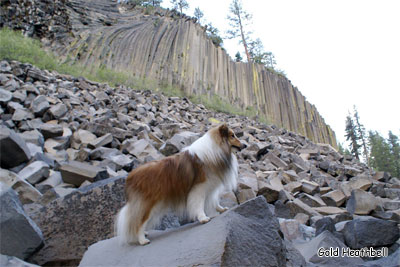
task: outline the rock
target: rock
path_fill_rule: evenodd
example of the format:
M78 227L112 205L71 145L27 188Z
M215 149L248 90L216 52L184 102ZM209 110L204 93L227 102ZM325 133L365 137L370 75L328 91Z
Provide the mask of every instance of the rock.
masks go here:
M178 133L176 134L164 144L160 147L160 152L167 156L171 155L177 152L181 151L181 149L192 144L193 142L199 138L198 134L192 132L184 131L185 132Z
M317 221L316 221L315 225L316 229L316 236L327 230L332 233L336 232L335 223L333 219L329 217L325 217L321 219Z
M279 168L286 168L288 165L278 157L271 152L269 152L266 157L272 164Z
M112 143L113 139L113 138L112 134L109 133L107 134L97 138L89 143L88 147L92 149L98 148L104 146L105 146Z
M19 177L18 176L18 175L10 171L2 169L0 169L0 182L2 182L13 189L18 195L19 199L22 204L26 204L36 202L42 197L42 195L37 189L27 182Z
M280 229L284 236L285 240L292 241L296 239L302 238L302 233L300 229L300 224L297 220L291 219L280 219L282 218L279 219Z
M0 247L0 253L4 255L14 256L24 260L41 247L43 243L43 238L41 230L38 227L25 213L15 192L5 184L0 182L0 203L1 207L0 228L0 234L1 238Z
M0 89L0 104L5 104L9 102L10 100L11 102L12 97L12 93L8 91L1 88Z
M72 139L72 144L71 146L76 149L78 149L83 145L84 147L93 142L97 139L96 135L95 135L89 131L81 129L77 130L79 131L74 132Z
M262 183L262 184L259 189L257 195L261 195L264 196L268 203L272 203L276 201L279 197L280 189L275 186L270 185L266 183Z
M122 265L145 266L194 266L198 265L215 266L257 266L261 263L265 266L286 266L286 252L283 241L279 235L279 223L269 210L265 198L259 197L245 203L214 218L208 223L203 225L191 224L165 232L150 232L151 245L145 246L119 246L117 238L101 241L91 246L84 256L79 266L107 266ZM157 255L157 257L145 256L143 255ZM211 237L213 241L209 242Z
M31 163L21 170L18 174L20 178L27 181L32 184L35 184L40 182L45 179L49 176L49 165L46 163L42 161L36 161L32 163Z
M24 261L16 257L12 256L2 255L0 253L0 266L5 267L16 267L14 266L23 267L39 267L38 265L32 264Z
M351 196L347 202L346 207L347 210L352 214L366 215L368 214L377 207L380 203L371 193L364 191L360 189L356 189L352 191Z
M325 206L327 207L317 207L311 208L315 211L323 215L331 215L347 213L348 212L344 209L339 208L335 207Z
M30 152L24 140L17 134L12 130L5 127L0 127L0 150L3 155L7 155L7 157L2 156L0 158L1 168L12 168L30 160L31 157Z
M61 198L56 199L35 213L31 214L31 217L42 230L45 241L45 246L31 257L29 261L42 265L46 263L53 265L59 261L63 262L67 262L71 261L71 264L76 266L89 245L106 238L113 237L113 225L115 216L124 203L124 192L125 178L117 177L100 181L86 187L81 190L77 190Z
M308 194L304 193L302 193L298 195L298 199L302 201L304 203L311 207L321 207L326 206L325 202L318 196L312 196Z
M247 201L256 197L254 190L250 189L239 189L237 194L237 198L240 205L241 204Z
M38 117L42 116L50 107L50 105L45 96L43 95L39 95L31 102L31 106L30 107L34 114Z
M327 193L321 196L321 199L329 206L340 207L346 200L346 196L339 190L334 190L332 191Z
M383 208L386 210L395 210L400 209L400 200L396 201L387 201L383 203Z
M45 139L57 137L62 136L64 131L63 127L61 125L50 123L45 123L41 125L40 130L43 135Z
M43 147L44 145L44 137L37 129L30 131L26 131L19 135L25 140L25 142L34 144L38 146Z
M344 227L343 231L346 243L349 247L355 249L359 249L365 247L389 246L398 240L400 236L399 229L396 222L392 221L383 220L375 218L368 216L360 216L347 223Z
M302 213L298 213L294 218L296 220L300 223L306 225L307 225L310 218L310 216L306 214Z
M160 159L164 156L159 152L154 148L154 147L149 141L144 139L141 139L133 143L131 143L127 146L123 148L128 151L128 153L134 156L141 162L146 162Z
M302 191L308 194L312 195L318 192L319 192L319 185L317 183L309 181L303 179L302 181L301 179L302 187Z
M365 267L375 267L379 266L392 267L397 267L399 266L400 258L400 248L398 248L395 252L390 255L386 257L381 257L380 259L372 261L366 261L364 264Z
M320 216L320 214L312 208L300 200L298 199L293 200L295 201L290 201L286 204L290 210L291 218L295 218L293 217L298 213L304 213L310 216Z
M336 237L329 231L324 231L309 242L298 242L294 243L294 247L300 252L307 262L314 264L317 266L354 266L363 265L364 261L358 257L347 257L346 255L342 255L342 248L347 248L345 244ZM318 250L321 249L321 251L329 251L329 249L338 249L338 257L326 256L318 257Z
M59 119L65 115L68 111L68 109L66 105L61 103L56 104L58 105L52 106L49 110L49 112L53 118L58 119Z
M286 260L287 258L286 265L288 267L305 267L308 265L307 264L304 258L300 253L292 244L292 243L286 240L285 239L286 255Z
M292 193L295 193L300 191L302 187L302 184L300 182L294 181L296 182L291 182L285 185L284 188L286 190Z
M106 169L101 168L85 163L75 161L71 161L67 163L60 166L60 171L64 182L73 184L79 187L83 182L87 180L91 182L95 182L104 179L106 179L108 175Z

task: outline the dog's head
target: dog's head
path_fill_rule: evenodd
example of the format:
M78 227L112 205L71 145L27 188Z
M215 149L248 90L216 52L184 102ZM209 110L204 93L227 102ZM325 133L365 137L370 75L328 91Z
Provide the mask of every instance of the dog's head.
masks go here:
M225 124L223 124L217 127L220 137L224 142L228 144L230 148L239 151L247 146L246 145L241 143L237 137L236 136L232 129L231 129Z

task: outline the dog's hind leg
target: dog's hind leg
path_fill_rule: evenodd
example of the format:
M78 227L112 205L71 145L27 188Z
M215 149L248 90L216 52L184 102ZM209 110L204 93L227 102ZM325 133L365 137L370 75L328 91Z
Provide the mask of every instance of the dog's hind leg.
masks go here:
M187 207L188 213L192 219L196 219L201 223L207 223L210 219L205 213L204 209L205 207L206 194L207 188L207 184L205 183L201 183L196 185L195 185L188 195Z

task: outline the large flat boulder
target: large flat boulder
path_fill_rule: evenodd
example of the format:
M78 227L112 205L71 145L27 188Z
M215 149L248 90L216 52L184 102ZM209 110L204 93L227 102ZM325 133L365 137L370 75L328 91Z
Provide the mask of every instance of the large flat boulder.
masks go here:
M113 224L115 216L124 203L125 200L124 195L125 177L111 178L94 183L80 190L57 199L34 213L30 214L32 218L41 229L45 240L45 246L30 258L30 261L40 265L47 263L51 265L55 265L67 262L72 265L77 264L88 247L92 244L96 242L113 236Z
M150 231L149 236L151 243L145 246L131 245L119 245L117 238L110 239L101 241L91 246L85 254L79 266L204 266L260 266L286 266L286 248L279 234L279 223L269 210L266 200L262 197L257 197L212 219L209 223L203 225L196 223L189 224L172 230L162 232Z
M30 152L23 138L22 138L16 133L12 130L8 129L7 127L1 126L0 129L0 150L2 155L3 155L0 159L0 163L2 168L11 168L19 165L30 160L31 157Z

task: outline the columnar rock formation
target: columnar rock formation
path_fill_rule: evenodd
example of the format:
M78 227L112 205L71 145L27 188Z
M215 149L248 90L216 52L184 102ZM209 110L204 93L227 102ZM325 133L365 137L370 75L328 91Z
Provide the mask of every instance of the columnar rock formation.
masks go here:
M51 40L54 51L66 58L75 58L89 68L95 66L105 66L116 70L128 72L138 77L180 87L186 94L206 95L210 96L216 94L243 108L252 107L265 116L272 123L306 136L315 142L328 143L336 146L335 134L317 111L288 79L269 71L261 65L233 62L224 49L215 46L206 36L204 28L194 22L191 18L179 16L175 13L161 9L154 10L148 15L143 11L129 10L112 0L93 1L72 0L68 1L56 1L57 11L66 8L68 17L57 24L64 24L64 29L72 29L69 37L57 27L48 27L48 31L56 31L50 36L56 36L57 40ZM5 17L5 21L12 19L13 23L1 23L18 28L27 28L30 22L24 21L23 16ZM36 34L42 38L44 34ZM48 20L53 24L54 20Z

